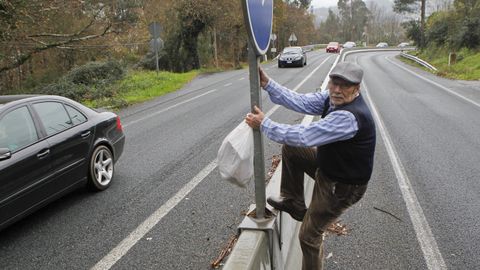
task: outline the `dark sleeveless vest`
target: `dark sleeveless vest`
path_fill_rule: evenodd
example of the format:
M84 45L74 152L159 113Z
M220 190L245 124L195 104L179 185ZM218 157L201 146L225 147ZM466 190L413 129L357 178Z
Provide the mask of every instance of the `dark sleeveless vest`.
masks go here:
M375 125L370 111L361 95L359 95L351 103L335 108L331 111L344 110L351 112L356 118L358 125L358 130L354 137L347 140L335 142L317 147L317 161L321 173L333 181L349 184L362 185L368 183L372 173L376 138ZM322 118L329 114L328 109L330 105L330 98L326 99Z

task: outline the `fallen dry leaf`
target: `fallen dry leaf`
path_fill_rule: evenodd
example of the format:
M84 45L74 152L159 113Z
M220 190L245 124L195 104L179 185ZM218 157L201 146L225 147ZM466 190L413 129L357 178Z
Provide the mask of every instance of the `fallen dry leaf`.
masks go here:
M270 168L268 172L267 173L266 183L268 183L273 175L279 164L281 160L281 154L277 155L273 155L272 158L272 163Z
M224 248L221 251L218 257L211 263L211 267L215 269L219 268L224 258L230 254L232 250L238 239L238 235L234 235L232 236L231 236L228 242Z
M330 234L335 234L338 236L343 236L347 235L349 231L348 230L346 225L345 224L341 224L340 221L338 221L329 225L329 226L326 231Z

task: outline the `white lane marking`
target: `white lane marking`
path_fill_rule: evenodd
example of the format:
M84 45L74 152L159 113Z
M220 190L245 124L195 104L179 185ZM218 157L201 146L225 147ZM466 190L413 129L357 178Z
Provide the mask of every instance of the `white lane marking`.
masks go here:
M401 162L396 151L389 134L384 125L379 113L368 94L368 90L364 82L362 87L371 109L379 128L380 133L384 142L400 188L404 200L418 240L424 256L427 266L429 270L446 270L447 268L430 227L416 196L413 188Z
M141 239L172 209L207 176L217 167L217 160L215 159L198 173L194 178L164 204L151 215L112 250L97 263L91 270L105 270L109 269L119 260ZM301 82L295 87L295 91L305 83L307 79L311 77L315 71L319 69L321 65L327 61L330 57L324 61ZM266 115L271 115L276 109L273 108L268 111ZM217 90L215 89L208 92L215 91ZM179 104L172 106L172 107L180 105ZM202 95L208 94L207 92ZM198 96L194 98L201 97ZM140 119L136 121L141 121Z
M179 106L186 103L204 96L206 95L214 92L218 90L216 89L212 89L202 94L183 101L171 106L159 111L152 113L148 115L132 121L122 125L125 127L125 128L131 125L145 120L151 118L171 109Z
M330 58L333 56L329 56L321 63L320 63L318 67L317 67L309 74L293 89L291 90L296 92L307 80L311 78L316 71ZM265 114L265 117L268 117L274 113L280 106L281 105L274 105L271 110ZM337 60L335 61L338 61L338 57ZM328 78L328 75L327 76Z
M386 60L404 70L423 80L428 82L457 97L474 105L480 108L480 104L465 97L442 85L429 79L419 75L412 71L390 60L389 57L385 57Z
M192 180L183 187L164 204L151 215L122 241L111 251L96 264L91 270L109 269L121 258L140 240L165 216L208 175L217 167L217 160L215 159L198 173Z
M240 81L246 79L243 77L241 78L237 79Z
M232 85L232 83L228 83L223 86L227 87L229 86Z

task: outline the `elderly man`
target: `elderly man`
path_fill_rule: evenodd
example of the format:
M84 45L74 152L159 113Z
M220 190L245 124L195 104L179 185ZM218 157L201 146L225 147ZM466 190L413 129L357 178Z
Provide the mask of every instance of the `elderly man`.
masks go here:
M364 71L355 63L343 62L336 65L330 74L329 89L321 92L301 94L292 91L276 83L260 70L260 86L267 91L272 101L294 111L312 115L321 115L321 119L306 125L291 125L277 123L266 117L260 109L255 106L255 112L247 114L246 123L253 128L259 128L270 139L282 144L282 168L280 197L270 197L266 201L276 209L286 212L298 221L302 221L299 237L303 255L302 270L323 269L323 231L349 207L360 200L365 192L372 173L376 138L375 125L369 109L360 92L360 85ZM304 198L304 176L305 172L315 181L312 200L307 210Z

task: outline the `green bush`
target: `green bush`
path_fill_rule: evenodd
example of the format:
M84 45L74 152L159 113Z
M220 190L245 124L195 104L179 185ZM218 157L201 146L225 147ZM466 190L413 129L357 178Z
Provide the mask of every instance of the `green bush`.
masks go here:
M66 97L77 101L81 101L82 99L89 91L88 87L84 85L80 84L76 84L70 81L61 78L58 82L54 83L41 87L35 88L34 93L38 94L57 95Z
M480 47L480 18L466 18L462 21L461 25L456 33L455 38L455 44L457 48L465 48L474 49Z
M103 80L98 82L93 86L89 89L88 93L84 96L84 99L92 100L108 98L114 97L116 94L115 88L111 87L111 82Z
M411 40L413 40L415 45L419 47L422 47L421 41L422 37L422 33L420 29L420 21L418 20L412 20L402 23L402 25L406 31L406 36Z
M105 63L97 62L92 62L76 68L72 70L65 76L57 81L57 82L35 88L33 92L37 94L58 95L73 99L78 101L87 100L92 100L110 98L116 95L115 88L111 87L112 83L123 78L125 73L121 65L118 62L110 61Z
M448 19L448 13L444 12L436 12L431 15L428 19L428 26L426 32L427 43L434 43L439 46L447 45L447 42L449 38L449 25L452 23Z
M123 78L125 73L123 68L119 62L113 61L109 61L107 62L92 62L82 66L76 68L71 70L66 76L66 80L76 84L93 85L99 82L104 81L115 81Z

